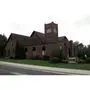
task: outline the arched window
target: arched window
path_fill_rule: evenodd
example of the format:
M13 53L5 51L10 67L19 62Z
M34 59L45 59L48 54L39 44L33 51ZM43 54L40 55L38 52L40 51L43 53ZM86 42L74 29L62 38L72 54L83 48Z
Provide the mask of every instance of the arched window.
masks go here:
M46 50L45 46L43 46L42 49L44 52Z
M33 46L32 51L36 51L36 47L34 47Z
M29 51L27 50L29 49L25 48L25 52Z
M42 55L44 56L46 52L46 47L44 45L42 48Z
M63 47L62 46L61 44L59 47L61 51Z
M33 55L35 58L36 54L36 47L33 47L32 50Z

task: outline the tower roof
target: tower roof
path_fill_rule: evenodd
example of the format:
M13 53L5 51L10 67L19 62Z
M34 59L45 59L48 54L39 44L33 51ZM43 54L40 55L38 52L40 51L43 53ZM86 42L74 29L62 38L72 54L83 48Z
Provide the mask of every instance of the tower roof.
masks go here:
M46 25L49 24L57 24L53 22L53 21L51 22L46 24Z

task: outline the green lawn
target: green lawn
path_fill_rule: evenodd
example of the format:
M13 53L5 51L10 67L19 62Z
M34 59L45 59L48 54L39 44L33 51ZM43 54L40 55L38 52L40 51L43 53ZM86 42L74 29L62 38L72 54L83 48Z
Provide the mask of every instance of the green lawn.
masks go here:
M65 68L76 69L89 70L90 70L90 64L63 64L65 63L52 64L47 61L39 60L14 60L10 59L4 60L6 59L0 59L2 61L12 62L26 64L37 65L42 66L55 67L61 68Z

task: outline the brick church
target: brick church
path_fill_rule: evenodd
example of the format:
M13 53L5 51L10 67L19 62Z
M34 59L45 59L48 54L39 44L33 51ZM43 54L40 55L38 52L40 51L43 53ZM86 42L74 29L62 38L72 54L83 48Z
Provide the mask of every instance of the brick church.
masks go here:
M36 57L37 56L41 57L45 55L48 56L52 56L52 51L54 51L56 49L62 49L63 51L64 56L66 57L70 57L74 56L73 44L72 40L69 41L66 36L58 37L58 24L57 24L53 22L46 24L44 24L44 33L36 32L38 31L33 31L31 35L29 36L31 37L22 35L11 33L11 34L8 39L7 43L5 47L5 56L8 57L15 57L15 51L16 43L17 41L24 46L24 48L26 52L26 58Z

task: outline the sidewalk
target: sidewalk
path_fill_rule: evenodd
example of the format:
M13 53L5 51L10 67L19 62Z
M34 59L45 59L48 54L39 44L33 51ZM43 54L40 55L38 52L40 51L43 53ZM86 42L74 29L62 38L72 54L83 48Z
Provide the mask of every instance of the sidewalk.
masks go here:
M43 71L50 72L54 72L60 74L58 73L63 73L74 74L72 75L76 74L79 74L90 75L90 71L88 70L82 70L76 69L78 70L74 69L70 69L60 68L51 67L39 66L34 65L20 64L16 63L6 62L0 61L0 64L3 65L7 65L11 66L18 67L26 69L29 69Z

